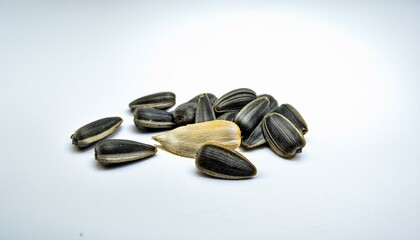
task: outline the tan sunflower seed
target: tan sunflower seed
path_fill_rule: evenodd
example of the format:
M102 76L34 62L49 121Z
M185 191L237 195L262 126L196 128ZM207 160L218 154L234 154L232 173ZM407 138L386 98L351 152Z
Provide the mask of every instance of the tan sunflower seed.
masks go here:
M163 148L175 154L186 157L195 158L196 153L202 145L209 142L213 142L230 149L235 149L240 146L241 138L241 133L239 127L233 122L222 120L215 120L199 123L191 124L173 129L162 134L151 137L161 144Z
M271 149L277 154L285 158L291 158L297 153L301 152L303 147L307 144L304 137L300 130L298 130L292 122L282 115L274 112L267 115L263 120L262 127L264 136Z
M133 120L135 124L138 128L161 129L168 129L172 128L176 126L172 113L168 112L164 110L152 108L146 108L138 107L134 112L134 120Z
M196 112L195 119L195 123L205 122L208 121L215 120L216 118L212 105L207 95L208 94L202 94L198 99L197 107Z
M105 138L115 132L122 123L123 119L119 117L106 117L108 118L103 118L92 122L83 126L77 130L71 135L72 143L80 148L84 148L90 146L99 141Z
M160 93L156 93L141 97L132 101L129 105L130 109L134 110L139 107L155 108L162 109L166 109L171 107L175 105L176 101L176 97L174 93L170 92L158 92Z
M243 179L250 178L256 175L257 171L256 167L246 158L238 152L233 150L228 149L214 144L204 144L199 150L196 156L195 166L203 173L209 175L213 177L225 179Z
M157 148L151 145L146 144L129 140L117 139L106 139L108 140L103 140L96 144L95 149L95 159L102 164L111 164L120 163L139 160L155 155L157 151Z
M238 113L235 118L235 123L237 123L240 128L244 137L249 136L265 115L269 113L269 101L267 97L261 97L252 101L242 108Z
M274 111L284 116L288 119L304 134L306 134L308 131L308 127L305 121L301 115L292 105L288 104L283 104L274 110Z
M214 111L218 113L226 112L231 111L238 111L244 107L247 104L255 99L256 99L256 94L253 90L246 88L240 88L231 91L225 94L218 99L214 104Z

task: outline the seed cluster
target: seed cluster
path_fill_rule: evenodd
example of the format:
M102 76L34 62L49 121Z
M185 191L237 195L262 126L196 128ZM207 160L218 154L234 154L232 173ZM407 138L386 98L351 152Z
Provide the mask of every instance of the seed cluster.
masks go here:
M279 106L277 100L272 96L268 94L257 95L253 90L246 88L239 88L226 93L219 98L210 93L203 93L196 96L187 102L180 104L172 111L167 110L176 105L176 95L171 92L160 92L141 97L129 103L129 107L133 112L133 121L138 129L148 129L169 130L164 133L151 137L156 141L166 150L183 157L194 158L197 169L203 173L217 178L230 179L239 179L250 178L256 175L257 169L247 158L235 150L240 146L249 149L266 144L279 156L289 159L301 152L306 143L304 136L308 131L307 125L300 113L291 104L283 104ZM95 148L95 159L100 163L106 165L134 161L153 156L157 151L156 147L148 144L122 139L105 139L117 130L123 120L119 117L109 117L94 121L83 126L77 130L71 135L72 143L80 148L85 148L96 143Z

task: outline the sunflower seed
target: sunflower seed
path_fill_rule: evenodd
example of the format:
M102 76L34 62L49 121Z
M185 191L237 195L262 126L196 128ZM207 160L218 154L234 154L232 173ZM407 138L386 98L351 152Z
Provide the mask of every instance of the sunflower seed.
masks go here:
M262 121L260 121L260 122L254 129L250 135L243 138L241 144L244 147L250 149L250 148L254 148L258 146L262 145L266 143L266 141L263 134L262 127Z
M195 122L195 118L197 106L197 102L186 102L176 107L174 111L172 112L175 121L178 126L182 126L188 124L194 123Z
M211 93L202 93L204 94L200 94L191 99L189 102L195 102L197 103L201 95L206 94L207 94L208 97L212 106L214 103L215 102L216 102L218 98L213 94Z
M146 144L129 140L115 139L106 139L108 140L103 140L96 144L95 149L95 159L99 162L103 164L110 164L126 162L139 160L148 157L155 155L157 151L157 148L151 145Z
M71 135L72 143L80 148L84 148L92 145L100 140L105 138L115 132L122 123L123 119L119 117L109 117L107 118L99 119L83 126L77 130Z
M267 97L261 97L252 101L242 108L236 116L235 119L235 123L237 123L240 128L244 137L248 136L252 132L262 119L265 115L269 113L269 101Z
M176 97L174 93L170 92L158 92L160 93L156 93L141 97L129 103L130 110L134 110L138 107L146 107L151 108L166 109L171 107L175 105L176 101Z
M246 88L240 88L231 91L225 94L218 99L214 104L214 108L215 112L219 113L231 111L238 111L251 101L256 99L256 94L253 90Z
M201 94L198 100L196 113L195 118L195 123L204 122L214 120L216 119L215 112L214 114L213 108L207 94Z
M195 164L198 169L203 173L209 175L213 177L227 179L241 179L250 178L256 175L257 171L255 166L251 162L238 152L233 150L227 149L223 147L217 145L211 144L204 144L199 150L197 154Z
M306 123L302 116L301 115L292 105L288 104L282 104L282 105L277 108L276 108L274 112L276 112L284 116L288 119L304 134L305 134L308 132L308 128Z
M152 108L144 108L140 107L135 110L134 115L134 121L135 125L139 128L144 127L142 128L159 129L167 129L172 128L176 126L172 113L168 112L164 110Z
M156 141L160 143L164 148L173 153L184 157L195 158L196 153L202 145L208 142L213 142L230 149L235 149L240 146L241 138L241 133L239 128L235 123L223 120L214 120L200 123L191 124L173 129L162 134L151 137Z
M269 107L269 111L270 113L274 111L278 106L278 102L272 95L266 94L262 94L258 96L257 97L257 98L262 97L267 97L270 102Z
M216 118L220 120L225 120L234 122L234 120L238 112L239 111L233 111L229 112L226 112L221 115L218 117Z
M271 149L277 154L285 158L291 158L297 153L301 152L301 150L306 144L303 134L294 126L294 124L281 114L273 112L269 114L263 119L263 123L262 127L264 136Z

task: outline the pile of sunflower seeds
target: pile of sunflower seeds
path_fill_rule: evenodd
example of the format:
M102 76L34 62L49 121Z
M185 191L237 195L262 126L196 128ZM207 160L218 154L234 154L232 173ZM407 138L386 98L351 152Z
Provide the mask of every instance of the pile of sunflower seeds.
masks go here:
M289 159L301 152L306 143L304 136L308 131L307 125L299 112L290 104L279 105L276 99L272 96L267 94L257 95L253 90L246 88L239 88L226 93L219 98L210 93L203 93L196 96L189 101L179 105L172 111L167 111L176 104L176 95L171 92L161 92L137 98L129 104L129 108L133 111L134 123L138 129L155 130L168 130L167 132L151 137L156 141L166 150L183 157L194 158L197 169L203 173L217 178L230 179L241 179L253 177L257 172L256 167L244 156L235 150L241 146L248 149L255 148L267 144L275 153L284 158ZM71 137L73 144L82 149L95 144L95 159L102 164L107 165L139 160L156 155L157 147L148 144L122 139L105 139L117 130L124 120L119 117L109 117L94 121L79 128Z

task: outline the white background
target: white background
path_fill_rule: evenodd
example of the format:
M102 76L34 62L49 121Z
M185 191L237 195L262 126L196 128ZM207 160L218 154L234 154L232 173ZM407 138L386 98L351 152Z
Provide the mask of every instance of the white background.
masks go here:
M2 112L0 120L0 239L420 239L420 159L418 135L420 131L419 65L420 61L420 3L415 1L357 1L350 3L330 1L39 1L0 1L0 108ZM257 166L258 174L252 180L228 181L206 177L197 172L193 160L176 156L160 149L155 157L116 168L104 168L94 160L93 148L81 152L71 145L70 135L80 126L102 117L120 116L125 120L113 138L125 138L153 144L152 133L139 132L134 126L128 103L138 97L161 91L173 91L177 96L177 103L183 103L201 92L211 92L218 96L239 87L249 87L259 94L270 93L281 103L290 103L300 111L308 123L307 145L299 155L291 160L282 159L266 147L250 151L239 150Z

